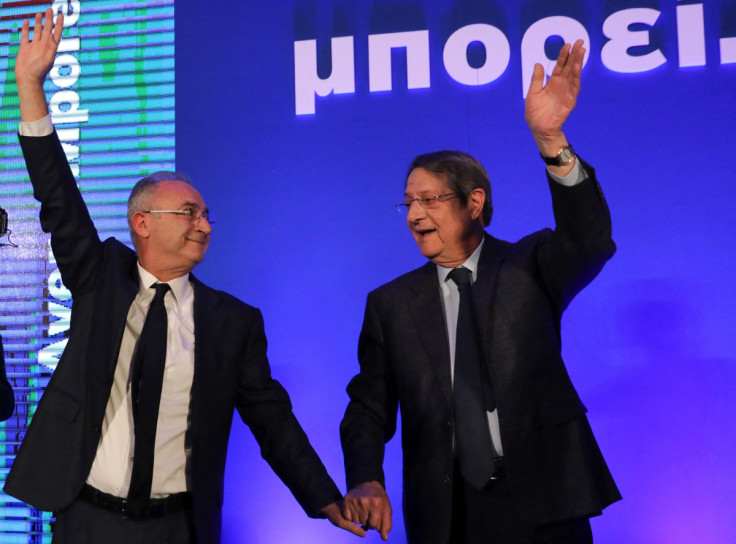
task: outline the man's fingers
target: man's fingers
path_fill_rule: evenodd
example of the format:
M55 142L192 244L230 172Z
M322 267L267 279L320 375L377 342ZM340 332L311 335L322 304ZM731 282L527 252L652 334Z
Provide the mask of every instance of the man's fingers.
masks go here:
M565 43L559 53L555 68L561 70L565 68L567 62L570 57L571 47L569 43Z
M43 29L43 37L48 36L52 33L53 16L53 12L51 8L47 8L45 15Z
M573 68L573 74L574 76L573 81L573 85L576 95L580 88L581 76L584 54L585 56L585 48L581 48L578 57L575 61Z
M360 537L365 537L366 533L364 529L363 529L359 526L351 523L347 523L345 527L343 527L343 528L352 533Z
M328 518L331 523L339 528L343 529L361 537L365 536L365 531L360 527L350 522L345 515L348 511L344 507L344 501L338 501L328 505L321 510Z
M542 65L537 62L534 67L532 76L528 92L528 95L534 94L538 92L543 88L544 80L544 69Z
M552 71L552 76L559 75L564 70L570 57L570 45L571 44L567 43L563 45L559 55L557 55L557 61L553 70Z
M35 16L34 29L33 28L34 33L32 41L37 42L41 40L42 30L42 14L38 12Z
M22 24L21 37L20 43L23 45L27 44L29 41L29 28L30 24L28 19L25 19Z
M343 529L352 533L360 537L364 537L366 534L365 530L360 526L350 522L344 520L338 522L338 526Z
M367 526L374 529L381 530L381 525L382 517L380 508L372 508L368 517L368 522Z
M54 35L55 41L58 45L60 43L61 37L63 30L63 15L60 11L57 15L55 24L54 29Z
M348 504L344 502L341 509L343 517L348 521L351 522L353 521L353 517L351 509L346 505Z
M573 45L572 47L572 51L575 52L579 52L579 50L583 48L584 42L582 39L578 39Z
M380 532L382 540L387 541L389 532L392 528L392 521L391 514L392 516L391 510L388 508L384 510L380 528Z
M584 59L585 50L582 39L578 39L574 44L568 56L567 63L571 69L575 70L578 64L582 65L583 57Z

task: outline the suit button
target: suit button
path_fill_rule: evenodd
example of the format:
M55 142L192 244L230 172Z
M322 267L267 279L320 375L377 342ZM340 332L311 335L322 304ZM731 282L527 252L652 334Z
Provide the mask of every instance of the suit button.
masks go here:
M451 477L449 476L445 476L443 479L443 483L448 484L451 482Z
M452 426L452 421L449 419L448 418L445 422L445 426L448 428L451 428Z
M96 433L100 431L101 429L101 425L99 424L95 424L93 427L93 431Z

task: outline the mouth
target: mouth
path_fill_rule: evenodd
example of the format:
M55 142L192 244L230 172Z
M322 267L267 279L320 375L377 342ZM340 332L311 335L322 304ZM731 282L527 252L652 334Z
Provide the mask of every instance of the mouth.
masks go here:
M427 236L432 233L436 232L436 229L432 228L415 228L414 231L415 235L420 239L421 239Z

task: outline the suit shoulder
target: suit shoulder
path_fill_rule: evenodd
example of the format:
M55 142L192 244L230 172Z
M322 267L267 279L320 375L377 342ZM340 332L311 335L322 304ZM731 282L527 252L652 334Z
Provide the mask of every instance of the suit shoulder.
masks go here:
M212 288L203 283L196 280L199 288L205 294L214 301L215 305L224 308L226 312L247 316L251 318L256 315L261 314L259 309L245 302L233 295L225 291Z
M507 245L509 253L513 255L525 254L542 242L552 236L554 231L549 228L545 228L531 233L523 237L514 243L505 242Z
M436 265L428 261L425 265L403 274L384 284L376 288L369 293L369 296L384 297L395 297L403 293L406 293L409 288L416 285L418 281L425 280L433 274L436 276Z
M119 240L113 237L109 237L102 242L103 251L107 254L111 254L118 255L122 258L127 259L133 259L137 260L137 255L135 251Z

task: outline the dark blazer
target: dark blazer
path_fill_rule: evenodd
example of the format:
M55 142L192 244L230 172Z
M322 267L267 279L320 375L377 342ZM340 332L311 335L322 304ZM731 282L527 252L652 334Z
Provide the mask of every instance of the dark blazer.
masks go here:
M549 180L557 229L544 229L512 244L486 234L472 291L487 364L492 376L511 497L518 511L532 523L540 524L577 516L595 515L620 496L593 437L583 406L570 380L561 357L560 324L562 313L576 294L595 277L614 252L608 208L591 167L585 166L591 177L575 187L566 187ZM385 481L382 469L384 445L395 433L397 408L401 409L404 487L403 508L408 541L417 544L447 543L450 529L453 463L453 418L449 350L436 266L431 262L372 291L368 296L359 346L360 373L351 380L347 390L351 399L340 427L349 489L365 481Z
M4 350L2 338L0 335L0 421L4 421L10 418L13 413L15 405L14 392L7 378L5 363Z
M68 344L44 394L7 479L4 491L40 509L57 511L69 506L79 493L89 473L101 435L101 428L128 312L139 287L136 253L113 238L100 242L55 133L43 138L20 138L36 199L41 202L40 218L43 231L51 233L52 248L64 282L74 297ZM261 312L222 291L211 289L190 275L194 290L195 365L186 442L192 448L186 471L193 496L197 543L216 543L220 541L225 461L232 418L235 407L256 437L264 457L310 516L317 517L319 509L341 497L291 410L290 398L280 384L271 378Z

